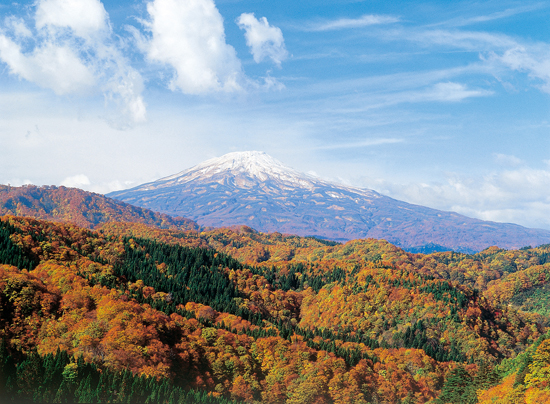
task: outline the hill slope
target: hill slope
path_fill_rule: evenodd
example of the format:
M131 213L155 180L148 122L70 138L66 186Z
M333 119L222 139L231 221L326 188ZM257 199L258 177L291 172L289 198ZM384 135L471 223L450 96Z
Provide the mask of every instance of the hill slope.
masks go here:
M516 225L483 221L466 217L452 212L445 212L396 200L372 191L332 183L292 170L263 152L239 152L212 159L174 175L127 190L112 193L107 196L138 206L173 215L188 217L197 221L200 225L217 227L239 225L246 225L263 232L275 231L306 236L310 235L340 241L363 238L381 238L401 247L410 249L432 244L460 251L473 252L495 245L504 248L518 248L528 245L538 245L550 242L550 231L526 228Z
M294 241L302 248L326 248L328 256L273 266L246 265L215 249L183 246L196 241L197 233L150 229L151 234L173 238L170 244L152 238L139 238L130 232L113 233L108 230L143 229L144 225L108 225L96 232L70 225L4 215L0 221L0 402L153 402L220 403L222 399L266 403L419 403L476 402L476 391L497 385L504 374L495 371L504 360L536 348L536 343L548 338L538 317L496 304L468 286L422 274L414 262L431 257L405 253L383 241L353 241L344 246L319 246L316 241L282 237L284 246ZM535 265L547 258L548 251L523 250L511 253L497 250L479 257L488 264L504 258L520 272L521 265ZM447 272L457 264L476 272L479 258L453 253L438 253L434 257L434 274ZM253 233L234 233L224 229L225 237L234 238L257 238ZM258 241L278 245L275 236L258 236ZM548 374L541 374L539 392L548 384ZM193 388L210 394L195 395Z
M31 185L16 187L0 185L0 215L9 215L26 216L60 222L68 222L91 229L106 222L128 222L139 223L166 228L185 230L198 229L198 224L188 219L157 213L150 210L133 206L126 203L111 199L99 194L88 192L74 188L49 186L39 187Z

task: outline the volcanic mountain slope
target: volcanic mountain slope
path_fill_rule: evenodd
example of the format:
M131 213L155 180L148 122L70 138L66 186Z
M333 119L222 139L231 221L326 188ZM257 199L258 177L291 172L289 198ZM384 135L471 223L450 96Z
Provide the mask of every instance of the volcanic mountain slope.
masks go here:
M108 198L102 195L72 188L49 186L38 187L33 185L28 185L21 187L16 187L0 185L0 215L7 215L26 216L59 222L68 222L91 229L106 222L123 222L140 223L167 229L190 230L196 230L200 227L194 222L188 219L166 215Z
M297 172L262 152L249 151L230 153L219 158L214 158L174 175L127 190L112 193L107 196L135 205L176 216L190 217L201 225L219 227L223 226L246 225L263 232L278 232L318 237L341 241L362 238L381 238L406 249L412 249L430 244L460 251L473 252L494 245L504 248L517 248L528 245L538 245L550 242L550 231L524 228L518 225L483 221L466 217L456 213L441 211L396 200L370 190L350 187L325 181L318 178Z

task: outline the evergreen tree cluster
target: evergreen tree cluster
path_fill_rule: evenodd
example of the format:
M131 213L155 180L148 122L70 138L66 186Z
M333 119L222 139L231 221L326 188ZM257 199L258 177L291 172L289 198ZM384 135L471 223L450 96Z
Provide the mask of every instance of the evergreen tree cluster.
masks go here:
M132 282L140 280L157 291L168 293L175 304L184 304L188 302L202 303L222 312L236 313L237 307L234 298L240 296L223 268L240 269L244 268L238 261L226 255L210 249L174 246L143 239L134 240L126 239L124 243L125 249L125 254L123 262L113 267L116 275ZM163 269L159 269L161 264L165 265Z
M246 328L238 332L206 319L198 319L203 326L225 329L235 333L245 333L255 339L277 335L290 341L297 335L303 336L308 346L314 349L321 349L332 353L344 359L349 366L354 366L362 359L376 359L357 350L349 350L327 342L315 343L312 338L319 337L333 341L337 339L346 342L363 343L372 349L380 347L378 341L367 336L345 332L334 333L328 329L303 329L288 322L274 321L267 315L260 313L252 313L248 310L236 307L233 299L239 295L231 282L219 268L241 269L245 267L237 261L228 256L213 250L166 245L149 240L129 240L125 240L125 261L115 267L115 273L119 276L134 282L139 279L156 290L171 294L171 301L162 301L146 298L140 293L128 291L130 296L141 303L146 303L168 315L175 312L188 318L195 318L195 314L176 307L190 301L206 304L217 310L237 315L261 328L250 329ZM306 279L312 279L320 285L319 289L327 283L345 280L345 272L338 267L328 277L312 276ZM302 263L291 267L291 272L279 278L278 282L288 285L289 279L297 278L296 272L306 272ZM264 319L269 321L278 330L264 329ZM168 269L162 272L158 270L159 263L164 263ZM115 285L108 282L104 286L121 288L122 284ZM389 348L384 342L383 347ZM276 273L273 268L271 274Z
M500 380L499 374L494 367L485 362L480 362L476 373L473 377L462 364L451 370L447 375L439 397L435 402L437 404L475 404L478 402L477 391L487 389L497 384Z
M37 263L30 255L26 253L10 239L10 235L20 231L6 221L0 220L0 264L12 265L22 269L24 268L30 270L34 269L36 267Z
M455 342L452 343L450 350L444 349L438 341L432 338L427 338L427 328L422 320L415 323L412 327L408 327L404 333L396 333L393 338L396 343L402 343L404 347L409 348L422 349L429 356L440 362L445 362L452 361L462 363L467 362L466 356L460 352Z
M320 274L314 274L314 270L313 265L306 266L302 263L289 265L286 271L283 275L280 269L274 267L268 268L250 268L251 272L264 276L269 283L275 288L287 291L291 290L300 291L310 287L316 292L326 285L335 282L343 284L347 278L346 272L342 269L337 267L329 271L324 271ZM349 275L353 275L356 272L353 272Z
M86 363L82 357L75 360L70 358L64 350L41 357L36 351L24 356L21 352L8 352L4 340L0 340L0 403L26 404L35 403L114 403L137 404L237 404L236 401L221 397L215 397L203 391L188 390L173 384L171 380L166 378L159 380L152 377L138 376L127 370L117 371L97 367L94 363Z

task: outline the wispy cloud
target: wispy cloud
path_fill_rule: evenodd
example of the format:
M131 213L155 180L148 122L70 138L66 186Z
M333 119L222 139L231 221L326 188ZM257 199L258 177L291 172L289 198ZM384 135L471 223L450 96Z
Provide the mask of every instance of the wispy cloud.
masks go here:
M550 93L550 43L544 42L523 42L504 34L473 31L434 29L400 29L394 30L388 30L381 34L386 40L401 41L411 41L416 42L427 49L438 47L461 50L478 54L480 62L485 68L487 73L498 77L502 70L524 72L535 81L535 86L544 92Z
M403 91L391 92L384 94L364 97L365 102L362 109L386 108L400 104L409 103L442 102L460 102L473 97L482 97L491 96L494 92L483 89L472 89L463 84L455 82L440 82L429 86L410 91Z
M550 94L550 44L543 43L532 45L526 45L516 44L516 46L500 54L496 52L491 52L487 59L490 62L497 63L515 71L526 72L530 78L535 80L539 88L546 93Z
M437 83L458 82L461 78L476 75L490 75L493 69L480 61L462 66L448 68L411 71L389 74L374 75L358 78L325 80L321 82L315 82L300 90L304 98L313 99L322 102L326 100L331 103L332 107L341 108L353 108L366 103L370 105L378 105L386 102L390 105L416 99L426 101L426 93L430 93L433 99ZM474 91L481 91L481 89L475 89ZM356 103L359 99L362 103Z
M377 91L372 88L367 87L363 87L360 93L350 94L341 94L330 99L326 113L342 114L359 113L366 111L391 107L401 104L410 104L432 102L442 102L446 103L455 102L461 102L469 98L490 96L494 94L492 91L483 89L473 89L463 84L455 82L447 82L427 83L417 82L415 89L409 89L397 86L391 87L384 91ZM358 92L360 87L356 87Z
M304 29L308 31L328 31L346 29L359 28L372 25L389 24L399 22L399 18L393 16L375 15L364 15L358 18L343 18L307 24Z
M503 166L508 167L516 167L523 164L524 162L516 156L503 154L499 153L493 153L493 157L496 163Z
M342 143L326 145L315 147L315 149L320 150L330 150L343 149L360 148L376 146L388 144L393 144L400 143L404 142L404 139L394 138L379 138L377 139L367 139L362 141L356 142Z
M280 67L282 61L286 59L288 55L285 45L282 31L277 27L270 25L265 17L261 17L260 20L256 19L253 13L242 13L236 21L240 29L245 30L245 36L247 44L249 47L256 63L259 63L266 58L270 59Z
M431 89L419 94L419 100L432 101L457 102L461 101L467 98L487 96L494 94L492 91L481 89L470 89L461 83L449 82L442 82L434 85ZM418 97L413 97L414 99Z
M516 223L529 227L550 228L550 218L547 213L550 209L550 198L546 190L550 187L550 171L546 169L540 169L524 166L515 169L511 168L493 172L481 177L466 176L457 174L448 174L446 181L437 183L413 183L405 184L393 183L385 180L363 179L363 185L393 197L413 203L449 211L454 211L471 217L475 217L485 220Z
M528 5L520 7L510 8L500 11L494 12L489 14L470 17L461 17L434 24L432 26L440 25L453 26L457 27L470 25L502 19L511 17L519 14L526 13L537 10L547 7L548 6L541 3L537 3L539 4Z
M480 52L504 49L516 46L518 43L507 35L474 31L435 29L412 29L410 30L401 30L387 33L388 40L392 37L397 40L413 41L425 46L445 46L467 50Z

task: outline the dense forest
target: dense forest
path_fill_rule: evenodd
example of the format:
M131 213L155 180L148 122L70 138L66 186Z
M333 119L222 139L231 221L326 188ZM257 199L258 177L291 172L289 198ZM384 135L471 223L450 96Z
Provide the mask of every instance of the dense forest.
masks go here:
M528 247L513 251L491 248L474 255L446 252L425 255L406 252L382 240L358 240L342 244L312 238L260 233L246 227L206 230L150 227L142 223L106 223L94 230L74 225L13 216L0 217L0 402L225 403L533 403L550 402L550 343L548 303L550 299L550 246Z

